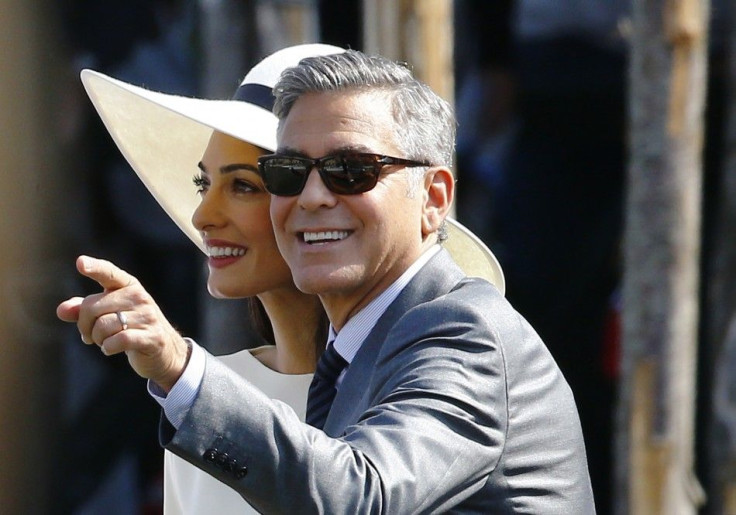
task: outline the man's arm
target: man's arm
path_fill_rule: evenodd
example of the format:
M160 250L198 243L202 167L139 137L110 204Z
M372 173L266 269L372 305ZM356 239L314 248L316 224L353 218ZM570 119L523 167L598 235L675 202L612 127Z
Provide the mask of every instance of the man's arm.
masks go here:
M486 322L465 308L458 311L451 327L441 327L431 322L443 319L439 312L453 307L439 304L431 309L415 310L405 316L386 339L391 342L379 356L371 382L366 385L370 405L360 418L351 422L340 439L301 423L289 408L267 398L253 386L208 357L201 391L178 432L164 424L161 438L166 447L236 489L253 505L265 511L392 513L442 511L463 501L481 488L497 462L503 447L506 424L506 390L503 357ZM419 339L415 328L424 327L428 331Z

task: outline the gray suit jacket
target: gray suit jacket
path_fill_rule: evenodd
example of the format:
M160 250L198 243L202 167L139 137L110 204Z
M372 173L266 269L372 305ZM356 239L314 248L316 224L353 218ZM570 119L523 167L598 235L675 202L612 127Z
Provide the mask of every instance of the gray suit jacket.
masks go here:
M162 419L161 442L169 449L234 488L259 510L268 513L377 513L400 514L431 513L480 513L591 514L594 509L583 440L573 395L546 347L530 326L489 282L465 277L444 250L430 260L381 317L346 372L323 432L300 422L290 408L268 398L208 355L202 389L178 432Z

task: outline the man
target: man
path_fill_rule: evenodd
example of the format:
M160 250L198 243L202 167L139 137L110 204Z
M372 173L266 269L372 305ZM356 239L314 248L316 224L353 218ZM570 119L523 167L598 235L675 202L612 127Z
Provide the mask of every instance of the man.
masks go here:
M450 170L455 124L449 105L413 77L407 69L384 59L350 51L307 60L285 73L275 90L279 129L277 154L260 159L260 170L272 198L271 214L279 246L301 290L319 294L331 321L331 341L315 376L329 368L325 362L344 363L333 405L316 384L310 395L307 418L315 427L299 422L293 411L267 397L192 344L188 354L176 337L141 351L126 345L127 336L104 341L104 352L126 351L136 371L168 392L161 432L163 445L234 488L260 511L284 513L594 513L594 509L580 425L571 391L539 337L490 283L466 277L440 245L444 221L454 197L454 179ZM109 289L125 286L130 277L115 268L86 271ZM103 342L102 328L95 333L83 337ZM115 314L106 314L102 325L115 324Z

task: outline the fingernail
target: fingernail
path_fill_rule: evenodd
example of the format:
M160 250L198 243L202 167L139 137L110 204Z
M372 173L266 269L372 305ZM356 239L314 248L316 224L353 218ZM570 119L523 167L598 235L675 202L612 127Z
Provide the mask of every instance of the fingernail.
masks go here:
M82 270L86 270L88 266L88 261L86 257L84 256L80 256L79 259L79 265Z

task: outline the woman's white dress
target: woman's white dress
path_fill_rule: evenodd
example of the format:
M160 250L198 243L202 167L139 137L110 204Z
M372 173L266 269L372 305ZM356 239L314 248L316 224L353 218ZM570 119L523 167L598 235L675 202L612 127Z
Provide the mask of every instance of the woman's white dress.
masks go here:
M239 514L247 514L258 513L239 495L229 487L169 451L164 452L164 515ZM265 366L246 349L233 354L217 357L224 363L256 386L270 397L284 402L291 406L303 421L305 416L307 393L313 374L286 375L275 371Z

